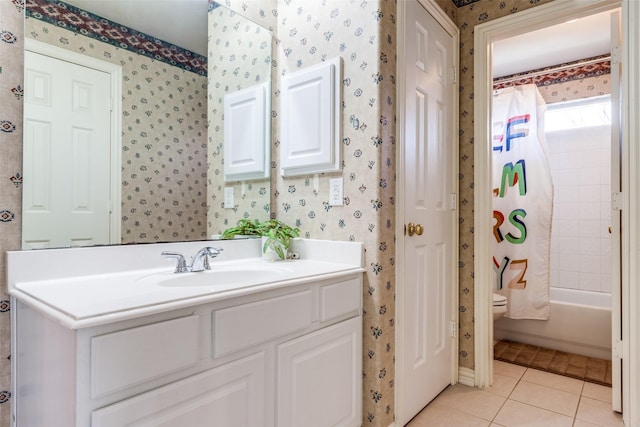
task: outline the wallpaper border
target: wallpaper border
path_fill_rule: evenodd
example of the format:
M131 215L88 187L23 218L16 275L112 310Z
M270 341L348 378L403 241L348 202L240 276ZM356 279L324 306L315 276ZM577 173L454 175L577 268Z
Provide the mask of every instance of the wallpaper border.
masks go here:
M532 83L539 87L553 85L586 78L591 77L595 77L610 74L611 70L610 56L607 54L576 61L565 63L501 77L494 79L494 90L511 86L528 84ZM557 70L560 67L569 67L565 69ZM531 76L531 74L540 74L540 75Z
M100 41L168 64L203 76L207 76L207 61L206 57L151 36L91 13L58 0L28 0L25 12L27 17L33 18L83 35Z
M452 0L453 4L457 7L459 8L465 6L466 6L479 1L480 0Z

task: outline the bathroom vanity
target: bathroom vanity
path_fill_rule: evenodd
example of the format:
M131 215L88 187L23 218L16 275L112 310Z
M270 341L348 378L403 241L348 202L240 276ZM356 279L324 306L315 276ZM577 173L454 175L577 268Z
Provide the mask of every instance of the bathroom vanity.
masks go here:
M260 240L242 240L161 244L19 252L8 252L8 281L13 303L13 338L14 426L57 426L81 427L159 426L194 427L211 426L357 426L361 424L362 326L362 244L295 239L291 249L301 255L299 260L272 262L260 260ZM225 250L211 262L211 270L197 273L174 273L174 263L159 256L166 250L192 255L204 246L213 246Z

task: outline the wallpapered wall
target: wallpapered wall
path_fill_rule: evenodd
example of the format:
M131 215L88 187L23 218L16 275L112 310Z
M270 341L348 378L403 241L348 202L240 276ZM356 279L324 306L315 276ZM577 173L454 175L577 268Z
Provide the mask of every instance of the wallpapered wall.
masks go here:
M494 80L493 88L498 89L515 85L536 84L546 103L549 104L605 95L611 93L610 75L611 71L610 55L606 54L591 58L587 58L577 61L573 61L502 77Z
M206 238L206 96L207 92L206 77L88 37L33 18L27 18L25 25L26 37L122 66L122 243L189 240Z
M387 426L394 420L394 291L394 261L395 123L395 0L379 0L358 2L339 0L310 2L306 0L279 0L275 6L247 2L226 0L222 4L241 13L268 28L277 15L277 50L272 61L273 119L272 126L273 140L271 189L272 215L285 222L300 227L303 237L310 238L360 241L365 243L367 272L363 291L364 301L364 425ZM279 133L278 126L279 97L278 77L338 56L343 57L342 102L343 131L342 148L343 159L342 172L329 174L284 179L278 175ZM344 177L344 207L328 205L329 179L336 176Z
M459 199L460 203L459 236L460 249L459 254L459 319L460 325L459 358L460 366L474 370L474 279L473 275L474 251L473 237L474 227L473 197L474 133L473 119L474 115L473 101L474 81L474 26L539 5L550 2L552 0L481 0L461 7L457 11L457 22L460 29L460 100L459 109L460 113L459 144Z
M342 172L337 174L282 179L278 177L274 194L274 209L279 219L300 226L304 237L360 241L365 243L364 330L363 349L364 357L363 388L365 425L387 426L394 420L394 371L395 309L394 305L395 203L395 53L396 47L395 0L357 1L330 0L319 2L292 0L278 2L278 29L279 43L277 73L284 75L338 56L343 58L342 101ZM328 206L329 178L341 175L344 179L344 206ZM278 142L276 138L275 160L278 160Z
M350 1L330 0L311 2L303 0L279 0L277 6L259 7L253 2L225 0L222 2L259 22L277 17L278 53L272 63L274 73L284 73L340 55L344 59L343 103L345 207L331 207L327 205L328 176L285 179L272 176L272 213L282 220L299 225L307 238L358 240L365 242L367 270L364 293L364 426L387 426L392 422L394 410L394 291L394 213L395 53L395 0ZM460 365L473 369L473 29L475 25L551 1L547 0L482 0L456 8L446 0L437 1L461 29L460 61ZM0 50L1 58L0 89L3 93L0 114L2 129L0 133L0 220L0 251L19 248L21 191L9 181L21 168L21 127L12 128L3 121L21 124L21 101L16 102L12 91L22 84L22 53L21 0L0 0ZM9 392L10 382L9 359L10 355L9 318L3 256L0 260L2 287L0 315L0 403L0 427L9 426ZM278 87L273 85L275 102L273 115L277 115ZM277 159L277 147L272 158Z
M224 96L260 83L271 82L272 35L267 29L250 21L235 11L222 7L209 10L208 81L208 146L207 199L209 206L207 219L208 235L220 234L227 228L234 225L239 218L268 219L270 212L270 178L238 182L224 182ZM234 188L234 205L232 209L224 207L224 187ZM273 168L272 173L278 172Z
M0 285L0 427L10 427L11 367L10 303L6 283L5 251L19 249L21 242L21 218L22 188L20 181L22 166L22 136L23 44L23 20L24 0L0 0Z

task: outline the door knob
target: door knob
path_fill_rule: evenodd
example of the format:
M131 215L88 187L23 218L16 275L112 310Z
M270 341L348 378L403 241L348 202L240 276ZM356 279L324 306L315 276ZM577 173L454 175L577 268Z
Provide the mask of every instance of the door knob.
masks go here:
M417 224L409 223L406 228L407 229L407 233L409 236L413 236L414 234L419 235L419 236L423 234L424 230L423 226L421 224Z

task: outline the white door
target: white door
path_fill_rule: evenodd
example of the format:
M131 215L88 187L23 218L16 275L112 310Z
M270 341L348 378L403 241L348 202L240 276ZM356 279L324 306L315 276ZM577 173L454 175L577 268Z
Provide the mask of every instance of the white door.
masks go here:
M611 257L612 325L612 409L622 413L622 314L621 310L622 304L621 255L621 206L616 206L614 202L612 206L611 219ZM623 200L619 195L621 191L621 172L620 167L621 157L621 136L620 123L621 102L620 95L621 65L620 51L621 39L620 10L611 13L611 42L612 48L611 75L611 184L612 200Z
M404 244L404 256L403 311L401 315L402 351L402 389L401 420L405 424L451 383L453 358L452 349L455 324L452 320L452 281L456 279L455 266L456 239L454 151L457 135L453 135L454 91L454 40L417 1L407 1L405 34L406 54L406 117L403 124L405 133L404 218L405 227Z
M111 94L110 74L29 51L25 51L24 162L23 201L23 248L78 246L110 243L110 174L111 138L110 134Z

